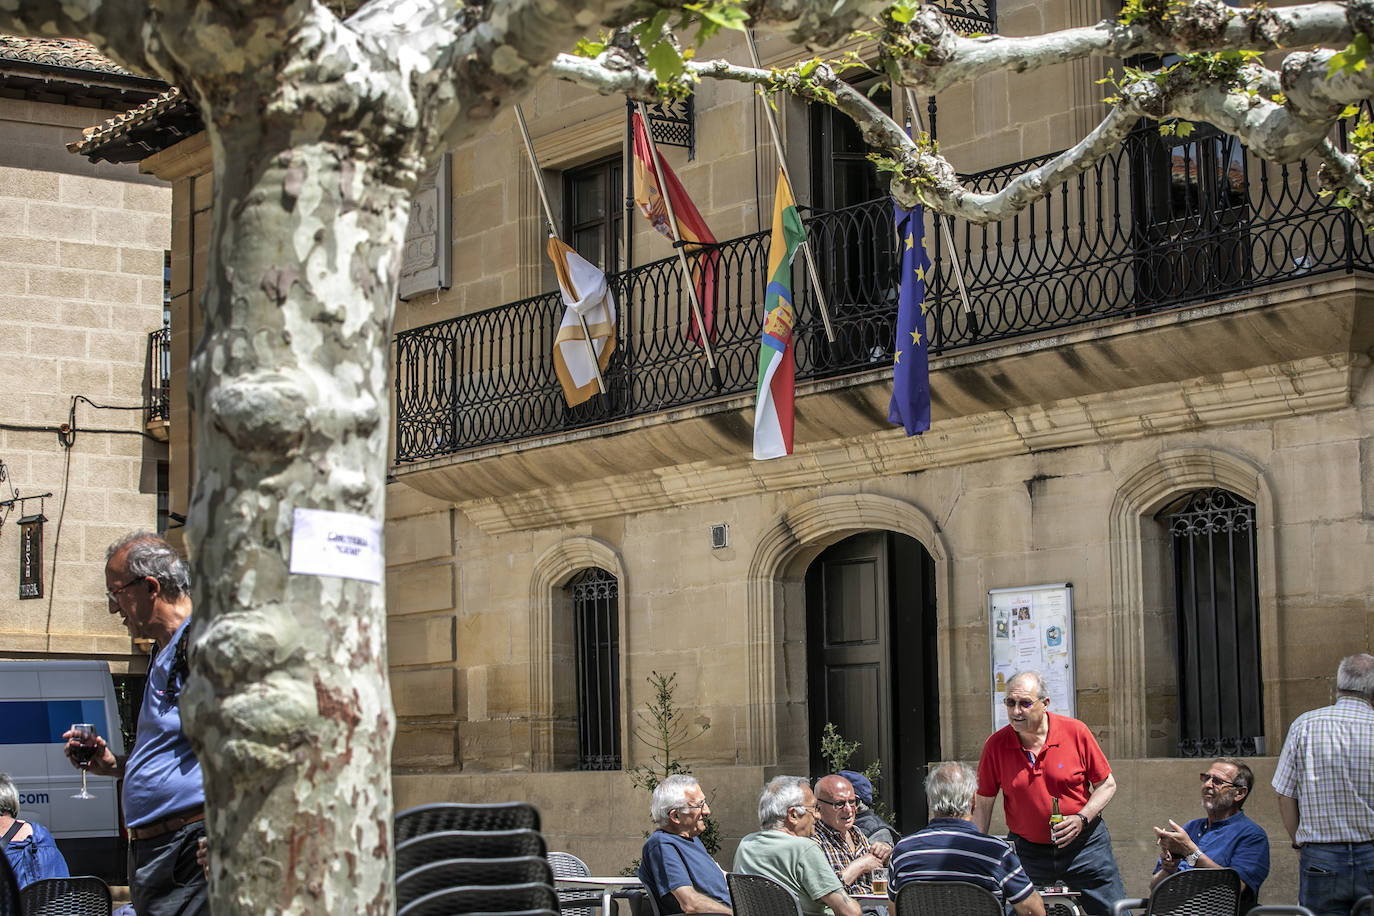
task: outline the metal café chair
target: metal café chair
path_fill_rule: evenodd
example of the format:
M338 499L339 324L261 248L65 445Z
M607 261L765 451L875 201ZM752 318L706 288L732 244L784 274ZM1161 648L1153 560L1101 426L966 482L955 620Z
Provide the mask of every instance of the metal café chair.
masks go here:
M0 854L0 916L18 916L21 912L20 892L17 880L7 857Z
M452 916L460 914L495 913L545 913L558 914L558 898L551 885L540 883L528 883L505 886L470 886L450 887L431 892L400 907L398 916Z
M601 906L602 895L589 889L573 888L558 888L557 892L560 902L560 909L564 916L591 916L590 906ZM546 855L555 878L586 877L591 875L589 867L579 858L573 854L561 851L551 851Z
M538 884L552 887L552 876L548 862L543 857L524 857L520 858L467 858L432 861L398 875L395 889L398 908L436 891L458 887L498 887Z
M424 833L399 842L396 849L395 872L398 876L429 862L451 859L476 858L496 858L545 857L546 845L541 834L533 830L515 830L479 831L467 830Z
M438 803L419 806L397 814L395 818L395 840L398 846L404 841L423 834L448 831L475 831L540 830L540 819L537 809L524 801L486 804Z
M75 877L42 879L31 883L21 890L21 912L26 916L110 916L112 909L112 896L109 887L104 880L95 876L79 876Z
M942 916L1005 916L1006 908L989 890L971 883L955 881L936 881L914 880L903 884L896 896L897 916L919 916L938 913Z
M1241 894L1241 880L1237 872L1228 868L1194 868L1177 872L1162 880L1154 889L1149 898L1127 898L1116 902L1113 907L1113 916L1124 916L1132 910L1144 909L1146 916L1238 916Z
M1374 895L1367 895L1356 901L1351 911L1351 916L1374 916Z
M1253 914L1265 914L1265 916L1315 916L1309 908L1296 904L1272 904L1258 906L1251 908L1246 915Z
M767 877L729 872L726 877L735 916L801 916L801 909L797 898L783 885Z

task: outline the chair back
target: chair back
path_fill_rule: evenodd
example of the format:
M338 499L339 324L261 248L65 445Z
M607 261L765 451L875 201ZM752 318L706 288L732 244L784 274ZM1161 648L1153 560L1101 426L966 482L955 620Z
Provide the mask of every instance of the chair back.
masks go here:
M537 809L524 801L487 804L437 803L415 807L397 814L395 820L395 839L398 846L404 841L420 835L444 831L479 831L540 830L540 819Z
M800 904L795 895L784 886L773 879L762 876L736 873L729 873L726 877L733 905L733 911L736 916L801 916Z
M564 916L592 916L588 905L599 905L601 898L600 894L586 888L558 888L557 892L560 902L560 908ZM586 863L573 854L561 851L551 851L546 855L555 878L582 877L590 876L590 870Z
M478 890L537 884L549 887L552 894L552 875L548 861L541 857L517 858L467 858L433 861L410 870L400 875L396 882L397 906L401 908L422 897L440 890L461 887ZM541 906L520 906L515 909L544 908ZM503 909L498 906L486 908Z
M541 834L533 829L491 831L461 830L424 833L399 842L396 849L395 872L398 877L423 864L447 859L544 857L546 846Z
M1253 907L1248 912L1252 914L1262 914L1262 916L1316 916L1311 909L1297 904L1272 904ZM1357 900L1356 909L1352 909L1352 916L1356 916L1359 904Z
M5 855L0 854L0 916L18 916L21 912L21 898L18 883L8 859Z
M1242 882L1237 872L1229 868L1194 868L1178 872L1162 880L1154 889L1149 899L1147 916L1238 916Z
M1356 901L1351 911L1351 916L1374 916L1374 895L1367 895Z
M97 876L78 876L74 877L41 879L28 885L21 891L21 905L23 916L110 916L112 909L112 894L106 882Z
M974 884L956 881L912 880L903 884L896 896L896 916L914 916L937 913L941 916L1004 916L1006 909L996 896L984 888Z
M552 886L542 883L525 883L500 886L467 886L449 887L431 892L400 907L398 916L451 916L455 914L547 912L558 915L558 900Z

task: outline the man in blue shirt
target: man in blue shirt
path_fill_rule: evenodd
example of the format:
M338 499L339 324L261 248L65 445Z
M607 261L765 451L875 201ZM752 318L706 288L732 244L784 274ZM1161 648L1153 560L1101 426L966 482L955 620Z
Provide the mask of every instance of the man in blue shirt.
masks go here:
M100 750L90 764L90 772L123 779L123 811L130 839L131 893L138 916L199 916L210 913L205 875L196 858L198 842L205 834L204 794L199 763L180 725L179 698L188 674L187 655L192 606L187 566L173 546L154 534L138 531L118 540L108 548L105 575L110 613L118 613L133 637L153 640L157 646L149 665L134 747L128 757L116 757L101 737L96 740ZM68 731L67 755L77 742Z
M1267 833L1240 810L1253 787L1253 772L1242 760L1225 757L1216 759L1201 775L1201 802L1206 816L1192 820L1181 827L1171 819L1167 829L1154 828L1161 855L1151 882L1151 889L1167 876L1189 868L1230 868L1238 872L1243 883L1240 912L1245 913L1256 904L1258 891L1271 869Z
M723 870L710 856L699 838L706 828L711 809L697 781L692 776L677 774L663 779L652 792L651 815L658 828L644 843L638 874L648 893L654 896L661 914L731 913L730 897Z

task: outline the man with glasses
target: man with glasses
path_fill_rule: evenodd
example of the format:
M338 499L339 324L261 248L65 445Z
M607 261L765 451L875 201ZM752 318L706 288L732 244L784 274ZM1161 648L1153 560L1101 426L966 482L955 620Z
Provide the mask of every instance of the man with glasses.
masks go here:
M1300 902L1319 916L1345 916L1359 898L1374 891L1374 656L1357 653L1342 660L1336 674L1336 703L1300 715L1290 727L1273 779L1283 823L1300 855Z
M1161 855L1151 882L1151 889L1169 875L1191 868L1232 868L1240 875L1243 885L1240 913L1244 914L1257 903L1258 889L1271 870L1267 833L1241 810L1253 784L1253 772L1242 760L1225 757L1216 759L1201 775L1201 803L1206 816L1191 820L1181 827L1171 819L1167 828L1154 828Z
M891 852L891 845L884 843L872 843L856 825L858 802L854 789L849 780L839 775L829 775L817 780L814 791L819 808L819 822L815 825L813 840L822 850L849 894L873 894L871 873L874 868L885 867Z
M861 916L860 906L847 893L820 848L811 840L816 826L818 803L806 779L792 776L778 776L767 784L760 799L758 813L761 830L742 839L736 853L733 869L737 873L759 875L773 879L788 889L799 901L803 916L822 916L827 906L838 916Z
M1106 757L1087 726L1072 717L1050 714L1048 691L1038 671L1017 672L1006 684L1005 699L1009 723L987 739L978 766L974 813L977 829L987 833L998 791L1002 791L1008 832L1026 873L1039 886L1062 883L1081 893L1080 904L1090 916L1107 916L1125 893L1106 824L1100 816L1117 789ZM1050 818L1057 798L1063 820L1051 830Z
M643 847L638 875L648 893L653 894L661 914L731 913L730 897L723 870L711 857L699 837L706 829L711 809L696 779L688 775L676 774L664 778L654 789L651 799L651 815L658 829L648 837Z
M96 738L99 751L88 767L93 774L122 778L123 812L130 840L130 882L134 907L140 916L195 916L209 913L206 877L197 859L198 842L205 834L204 795L200 765L180 723L179 698L188 674L187 654L192 606L187 565L171 544L149 532L134 532L109 546L105 571L106 592L110 614L118 613L132 637L154 641L133 749L127 757L116 757L103 738ZM67 731L67 756L77 740Z

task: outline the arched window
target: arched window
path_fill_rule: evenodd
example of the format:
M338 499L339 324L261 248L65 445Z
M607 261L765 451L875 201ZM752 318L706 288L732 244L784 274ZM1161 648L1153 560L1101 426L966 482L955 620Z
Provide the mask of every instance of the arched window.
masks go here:
M618 583L613 574L593 566L576 574L565 587L570 601L574 643L574 671L577 706L577 770L621 770L618 618Z
M1168 531L1172 562L1178 698L1178 754L1184 757L1244 756L1264 754L1262 690L1255 513L1255 505L1227 490L1211 488L1193 491L1170 503L1155 517Z

